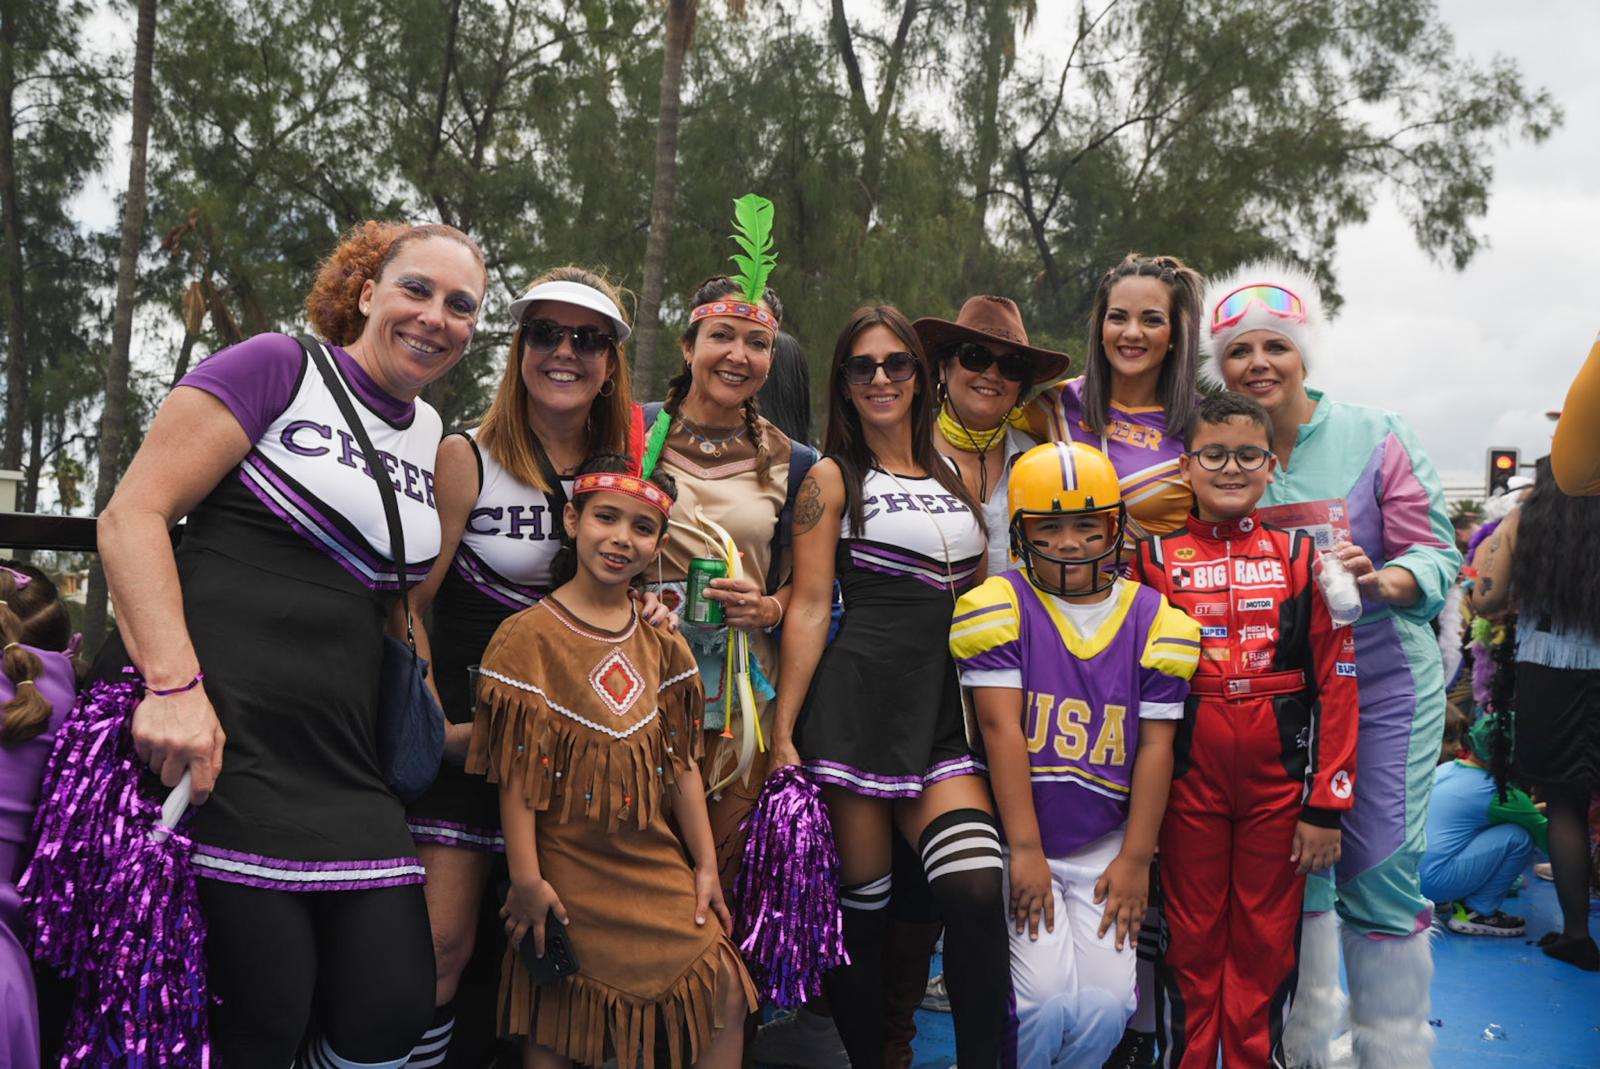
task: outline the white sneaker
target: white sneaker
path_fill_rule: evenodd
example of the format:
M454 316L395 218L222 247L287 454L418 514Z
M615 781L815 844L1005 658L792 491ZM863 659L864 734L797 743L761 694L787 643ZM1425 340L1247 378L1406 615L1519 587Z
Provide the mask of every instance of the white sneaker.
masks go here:
M832 1018L801 1010L778 1016L759 1028L751 1051L756 1061L798 1069L835 1069L850 1063Z

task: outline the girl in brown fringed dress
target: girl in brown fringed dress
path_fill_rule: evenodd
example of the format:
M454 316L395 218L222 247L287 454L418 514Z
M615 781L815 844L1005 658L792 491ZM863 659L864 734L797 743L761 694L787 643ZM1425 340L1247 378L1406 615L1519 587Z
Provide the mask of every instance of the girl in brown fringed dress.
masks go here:
M600 456L581 467L564 520L576 547L576 573L538 605L512 616L498 629L483 657L468 768L498 783L512 887L503 912L510 945L503 964L498 1017L506 1034L528 1036L524 1064L542 1069L577 1062L596 1067L614 1052L620 1065L654 1067L660 1040L673 1068L731 1069L741 1064L743 1017L757 1006L755 990L728 935L732 925L721 891L700 772L702 694L692 654L681 637L641 622L629 596L629 583L655 559L674 495L670 477L633 478L621 457ZM519 955L525 934L542 958L548 913L565 923L580 971L550 985L534 986Z

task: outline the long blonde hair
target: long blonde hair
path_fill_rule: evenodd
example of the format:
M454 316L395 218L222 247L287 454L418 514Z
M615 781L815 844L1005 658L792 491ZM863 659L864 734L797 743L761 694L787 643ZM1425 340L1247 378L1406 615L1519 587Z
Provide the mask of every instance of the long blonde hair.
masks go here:
M479 423L478 441L500 465L519 480L540 491L550 490L535 454L534 444L536 437L528 419L529 392L522 375L523 326L520 322L512 335L505 370L490 406ZM623 346L619 343L609 357L608 394L603 391L592 403L586 429L585 456L604 453L627 454L632 405L629 366ZM574 282L594 288L611 299L622 310L624 293L603 274L571 264L552 268L531 283L530 287L553 281Z

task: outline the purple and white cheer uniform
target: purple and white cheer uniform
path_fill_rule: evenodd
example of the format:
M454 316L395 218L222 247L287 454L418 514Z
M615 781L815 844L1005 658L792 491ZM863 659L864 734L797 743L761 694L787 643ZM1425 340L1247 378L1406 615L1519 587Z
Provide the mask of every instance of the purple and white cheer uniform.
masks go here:
M227 735L222 770L211 800L196 810L191 827L198 875L220 881L282 891L363 890L424 882L401 803L385 784L377 756L376 727L383 630L398 584L380 492L326 384L293 337L266 333L212 355L180 382L223 402L253 444L245 458L191 513L177 555L185 621L205 677L204 686ZM365 428L382 457L399 506L411 583L424 578L441 545L432 474L441 433L440 417L425 401L402 402L382 391L345 350L329 347ZM112 676L129 658L115 638L98 663Z
M478 441L477 428L456 432L472 446L477 462L479 491L451 565L434 600L430 631L434 678L447 718L453 723L471 723L473 716L469 669L477 665L499 625L510 616L539 602L551 588L551 566L560 543L562 513L552 496L529 485L501 465ZM503 852L496 787L447 760L430 790L407 809L408 820L414 840L475 850ZM563 479L563 490L570 496L572 479Z
M915 798L934 781L979 771L967 741L955 667L946 643L955 598L972 586L987 546L981 519L935 479L898 476L874 469L863 484L864 524L860 533L851 532L848 514L842 520L836 567L843 594L844 615L837 635L823 653L796 727L796 745L808 772L818 781L877 798Z

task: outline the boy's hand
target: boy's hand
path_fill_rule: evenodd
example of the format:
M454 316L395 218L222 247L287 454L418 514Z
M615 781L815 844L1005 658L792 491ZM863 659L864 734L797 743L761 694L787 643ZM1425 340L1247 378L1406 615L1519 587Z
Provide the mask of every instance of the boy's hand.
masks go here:
M1019 935L1026 928L1030 939L1037 942L1041 917L1047 932L1054 932L1054 907L1051 874L1045 857L1040 847L1030 849L1014 849L1011 854L1010 867L1010 909Z
M548 914L553 912L563 925L568 923L567 913L554 888L542 878L528 884L513 881L505 903L499 911L505 922L505 929L511 946L518 946L526 934L533 934L535 956L542 958L545 953L545 925Z
M1336 828L1325 828L1302 821L1296 824L1290 861L1297 864L1297 874L1302 875L1325 870L1336 863L1341 857L1342 845L1342 832Z
M1149 861L1140 862L1119 853L1096 882L1094 901L1097 905L1105 903L1097 934L1102 938L1114 923L1116 928L1115 949L1121 951L1126 943L1130 948L1134 945L1148 905Z
M714 870L696 868L695 873L696 900L695 923L702 926L706 923L708 911L715 914L725 934L731 937L733 932L733 925L729 911L726 905L718 873Z

